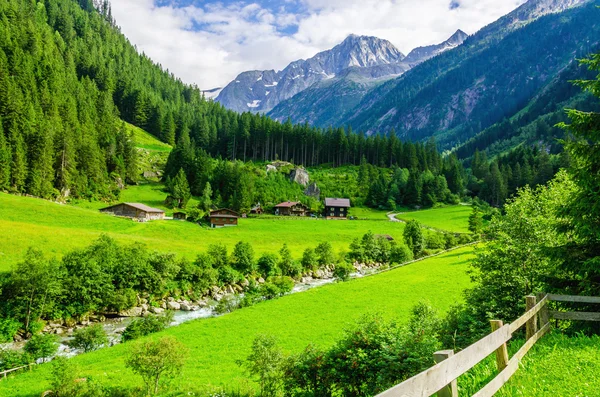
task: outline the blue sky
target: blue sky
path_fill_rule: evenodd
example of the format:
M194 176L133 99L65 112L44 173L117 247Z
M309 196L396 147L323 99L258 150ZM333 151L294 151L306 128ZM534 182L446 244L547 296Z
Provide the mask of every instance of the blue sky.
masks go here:
M443 42L459 28L471 34L522 4L525 0L274 0L241 1L224 0L112 0L113 13L124 34L143 52L187 82L196 84L204 89L224 86L238 74L246 70L281 69L294 60L311 57L318 52L333 47L350 34L369 35L389 40L405 54L415 47Z

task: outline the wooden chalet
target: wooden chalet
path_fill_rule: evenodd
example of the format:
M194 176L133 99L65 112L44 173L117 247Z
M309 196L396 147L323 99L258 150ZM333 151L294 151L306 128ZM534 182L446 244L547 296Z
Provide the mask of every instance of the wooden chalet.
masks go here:
M234 226L238 226L238 219L240 218L240 214L232 210L228 209L219 209L217 210L211 211L209 216L212 229L213 228L230 227Z
M185 220L187 219L187 215L185 212L179 211L173 213L173 219L178 220Z
M161 220L165 218L165 212L162 210L154 208L138 203L122 203L101 209L100 212L113 214L114 216L126 217L141 221L157 220Z
M325 198L325 215L326 219L347 219L349 210L351 206L349 199L331 198Z
M284 202L279 204L275 206L275 215L286 216L308 216L309 208L305 205L299 202L291 202L287 201L289 202Z
M260 203L258 203L258 204L252 207L250 211L251 214L259 215L263 214L264 211L263 210Z

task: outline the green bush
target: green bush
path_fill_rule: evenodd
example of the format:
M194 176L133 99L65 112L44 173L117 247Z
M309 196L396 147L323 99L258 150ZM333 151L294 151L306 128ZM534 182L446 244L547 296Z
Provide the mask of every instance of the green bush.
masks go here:
M392 246L391 251L390 259L391 263L400 264L408 262L413 260L413 254L409 247L402 243L403 244L396 244Z
M432 233L427 233L425 239L426 248L431 250L444 249L446 245L446 241L445 236L444 234L435 232L430 232Z
M277 277L270 277L264 284L260 286L260 292L262 296L266 299L273 299L284 295L292 291L294 285L294 281L292 278L284 276Z
M34 360L42 359L44 361L48 358L56 354L58 350L58 338L56 335L46 334L36 334L26 343L24 347L24 351L30 355Z
M354 267L352 264L345 262L341 262L337 264L336 265L333 274L335 275L334 276L340 280L345 281L349 279L351 274L355 271Z
M0 371L8 370L14 368L26 365L31 362L31 358L27 353L23 353L15 350L9 349L0 349Z
M259 259L257 263L258 270L263 277L268 278L268 277L281 275L281 270L278 264L278 256L275 254L263 254Z
M103 324L96 324L91 326L77 330L73 334L73 340L69 342L69 346L88 352L96 350L108 344L108 340L107 335L102 325Z
M167 311L164 315L158 316L150 316L133 320L126 328L122 335L122 341L124 342L135 339L157 332L164 330L173 320L173 312Z
M0 343L6 343L12 341L14 337L22 326L22 324L16 320L11 318L0 318Z
M225 266L218 268L218 278L221 283L226 284L233 284L241 282L245 278L238 271L229 266Z

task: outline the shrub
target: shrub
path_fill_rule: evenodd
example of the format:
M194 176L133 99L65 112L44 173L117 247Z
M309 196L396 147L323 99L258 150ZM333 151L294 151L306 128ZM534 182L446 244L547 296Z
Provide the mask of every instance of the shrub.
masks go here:
M95 325L77 330L73 333L73 340L69 344L71 347L88 352L96 350L109 343L106 332L101 324L95 324Z
M0 371L2 371L26 365L30 362L30 358L27 353L22 353L16 350L8 349L0 349Z
M135 373L141 376L146 387L146 394L158 394L161 378L166 377L171 378L177 376L183 368L187 357L187 350L184 345L171 336L166 336L156 340L152 340L141 343L134 344L129 352L125 362L126 366L131 369Z
M12 341L12 340L18 331L23 325L15 319L7 318L0 318L0 343L4 343Z
M256 377L259 383L260 389L260 396L265 397L273 397L278 395L282 388L284 355L279 346L275 337L266 335L260 335L255 338L252 347L252 351L245 361L239 363L247 369L250 374Z
M237 271L229 266L225 266L218 268L218 280L224 284L233 284L243 281L243 276Z
M315 252L318 258L318 264L321 266L325 266L330 265L335 263L335 257L332 246L329 242L323 242L316 246Z
M232 312L236 310L242 306L240 301L239 303L234 296L228 295L224 295L218 302L214 309L214 312L219 315L220 315ZM248 306L255 303L249 300L242 303ZM255 296L251 298L255 298Z
M294 282L292 278L284 276L277 277L270 277L265 284L260 287L260 292L262 296L266 299L273 299L277 297L281 297L287 293L291 292L294 286Z
M455 235L451 233L447 233L444 235L445 241L445 249L449 249L454 247L458 245L458 241Z
M319 262L318 257L314 250L310 248L308 248L304 251L301 262L303 270L306 271L316 271L318 268Z
M235 246L232 255L231 262L234 269L241 273L245 275L250 274L255 270L254 255L254 251L250 243L239 241Z
M282 275L287 276L294 278L300 276L302 272L302 268L300 264L292 258L291 253L289 249L285 243L280 251L280 255L281 259L279 263L279 268L281 269Z
M421 226L419 222L415 220L408 221L403 234L406 243L413 253L413 256L416 258L420 257L425 246L425 240L422 231Z
M405 244L401 243L402 244L397 244L393 245L391 249L390 260L391 263L400 264L408 262L413 260L413 254L411 250Z
M426 248L431 250L432 249L434 250L441 249L445 248L446 242L444 235L445 234L434 232L430 232L432 233L427 233L425 238L426 244Z
M263 254L259 259L257 263L258 270L263 277L268 278L268 277L281 275L281 270L278 264L278 256L275 254Z
M334 276L340 280L345 281L349 279L351 274L355 271L355 270L353 265L346 262L340 262L335 266L334 273L333 271Z
M173 312L167 311L163 316L150 316L143 318L133 320L126 328L122 335L123 342L135 339L157 332L164 330L173 320Z
M36 334L26 343L24 347L24 351L30 355L34 360L42 359L44 361L48 358L56 354L58 347L58 338L56 335L46 334Z

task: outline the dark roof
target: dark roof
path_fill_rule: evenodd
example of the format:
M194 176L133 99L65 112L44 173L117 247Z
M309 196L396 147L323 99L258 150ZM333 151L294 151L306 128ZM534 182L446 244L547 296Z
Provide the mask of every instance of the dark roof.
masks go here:
M222 208L220 209L214 210L210 212L210 217L223 217L227 216L236 217L240 218L240 214L235 211L226 208ZM219 212L221 211L225 211L231 213L230 215L226 214L214 214L215 212Z
M291 202L287 201L289 202L284 202L279 204L274 207L279 208L285 207L283 208L290 207L291 207L295 205L300 204L299 202Z
M219 214L212 214L211 213L210 218L230 218L237 219L240 217L235 215Z
M101 209L101 211L110 209L116 207L120 205L124 205L128 206L150 213L164 213L164 211L160 209L153 208L143 204L139 203L120 203L115 205L114 205L104 208Z
M326 198L325 201L325 205L329 207L342 207L349 208L351 207L349 199L330 198Z
M381 234L379 235L375 235L375 238L379 238L386 239L389 241L394 241L394 239L391 235L385 234Z

